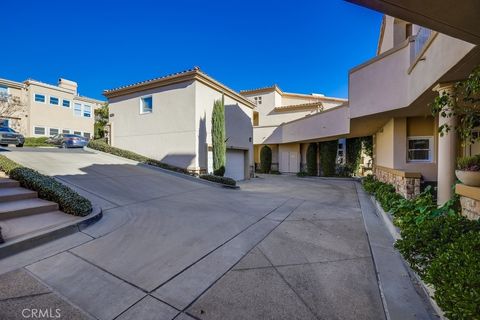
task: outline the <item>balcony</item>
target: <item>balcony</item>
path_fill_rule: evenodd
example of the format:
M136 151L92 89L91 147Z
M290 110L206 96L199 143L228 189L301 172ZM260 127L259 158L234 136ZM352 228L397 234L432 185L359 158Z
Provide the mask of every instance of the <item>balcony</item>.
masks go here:
M456 80L467 75L479 61L478 49L472 44L441 34L437 33L425 28L420 28L416 36L410 37L396 47L383 53L359 66L352 69L349 74L349 94L351 119L383 113L391 113L399 109L410 107L417 115L429 113L428 102L432 100L434 94L431 90L436 83Z

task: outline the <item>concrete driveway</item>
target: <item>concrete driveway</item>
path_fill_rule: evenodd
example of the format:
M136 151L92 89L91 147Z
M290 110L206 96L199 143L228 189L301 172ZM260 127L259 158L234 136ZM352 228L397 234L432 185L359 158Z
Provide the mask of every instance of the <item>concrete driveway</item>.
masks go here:
M289 176L270 176L241 183L241 190L223 189L160 170L149 168L128 160L83 150L37 149L25 148L2 152L13 160L58 178L104 208L104 219L80 232L0 261L0 285L13 277L49 287L60 304L68 300L68 306L77 310L78 314L68 310L70 318L125 319L199 319L381 319L385 316L355 186L352 181L305 179ZM15 299L0 300L0 310L10 310L9 316L15 317L15 307L24 304L23 295Z

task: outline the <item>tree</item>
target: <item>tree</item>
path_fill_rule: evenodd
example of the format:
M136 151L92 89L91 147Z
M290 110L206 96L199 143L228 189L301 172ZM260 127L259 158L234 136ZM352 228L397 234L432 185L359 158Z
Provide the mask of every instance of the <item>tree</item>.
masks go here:
M102 107L95 109L94 113L95 115L94 131L94 135L95 139L97 139L104 138L105 132L105 127L109 120L109 110L108 103L105 103Z
M26 104L22 97L16 96L9 94L4 93L0 93L0 119L18 119L22 117L26 111Z
M306 158L307 170L307 174L311 176L316 176L318 171L317 164L317 149L318 151L317 143L310 143L307 149Z
M472 144L480 139L480 135L474 135L474 128L480 125L480 66L477 66L471 73L468 78L455 84L452 92L443 91L440 95L436 97L431 107L433 116L438 115L445 118L458 117L456 125L443 124L439 128L439 132L442 137L452 130L457 131L464 145Z
M271 148L266 145L262 147L260 154L260 162L261 172L264 173L270 173L271 171L272 157L272 152Z
M348 138L346 141L346 165L348 172L349 175L353 175L358 171L360 163L361 158L362 144L362 138Z
M331 140L333 141L320 142L320 162L323 176L334 176L336 168L336 161L338 146L338 140Z
M221 100L215 100L212 115L212 123L211 134L212 138L213 158L213 164L214 174L218 176L223 176L225 172L226 145L225 138L225 119L223 99Z

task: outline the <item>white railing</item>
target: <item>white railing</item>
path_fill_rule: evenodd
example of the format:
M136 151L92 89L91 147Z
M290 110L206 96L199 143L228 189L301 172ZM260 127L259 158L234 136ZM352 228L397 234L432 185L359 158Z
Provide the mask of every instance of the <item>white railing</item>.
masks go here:
M432 30L428 29L429 28L420 27L415 37L413 55L413 61L417 58L426 44L432 33Z

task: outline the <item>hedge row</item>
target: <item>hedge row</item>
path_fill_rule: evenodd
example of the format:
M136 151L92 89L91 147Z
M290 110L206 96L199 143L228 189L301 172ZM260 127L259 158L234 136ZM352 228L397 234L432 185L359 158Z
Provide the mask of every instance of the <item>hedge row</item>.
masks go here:
M166 164L154 159L149 158L133 152L110 146L104 140L99 139L99 140L90 140L87 146L92 149L93 149L114 155L122 157L142 163L162 168L168 170L188 174L187 170Z
M414 199L408 200L396 194L393 186L377 181L370 175L363 182L365 190L375 196L385 210L392 214L395 224L400 230L401 239L396 242L395 246L401 253L405 259L424 281L435 288L434 298L450 320L463 319L480 319L480 222L469 220L459 214L460 210L457 198L453 199L438 209L430 187Z
M210 181L227 185L232 186L236 186L236 182L234 179L226 177L212 175L210 174L203 174L205 175L201 175L200 178L203 179Z
M47 141L48 137L26 137L25 140L24 146L36 147L43 146L52 146L51 144L47 143Z
M0 170L5 172L11 178L20 182L21 186L34 191L38 193L39 198L55 202L59 204L59 209L63 212L77 216L85 216L92 212L92 206L91 202L68 187L62 184L53 178L42 174L29 168L24 167L2 155L0 155Z

